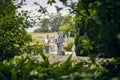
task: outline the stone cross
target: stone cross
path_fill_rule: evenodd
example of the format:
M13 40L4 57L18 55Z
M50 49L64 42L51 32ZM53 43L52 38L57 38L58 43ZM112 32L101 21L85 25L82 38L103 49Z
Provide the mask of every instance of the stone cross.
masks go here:
M62 32L58 32L58 35L55 36L55 44L57 44L57 55L62 55L63 51L62 50L62 45L64 41L63 34Z

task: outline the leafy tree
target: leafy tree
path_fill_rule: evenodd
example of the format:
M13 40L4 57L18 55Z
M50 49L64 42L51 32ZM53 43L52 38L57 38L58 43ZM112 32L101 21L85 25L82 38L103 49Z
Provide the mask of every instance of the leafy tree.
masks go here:
M98 54L103 57L105 57L120 56L119 52L120 46L120 40L119 36L120 30L120 26L119 28L120 23L118 22L120 22L119 18L120 18L119 14L120 12L120 2L119 2L112 0L100 0L102 1L94 0L90 0L92 1L86 0L79 0L77 4L75 9L74 10L76 14L75 23L76 21L76 30L77 32L75 42L76 48L76 52L79 56L82 49L84 51L83 54L87 53L86 52L86 50L82 47L86 45L87 46L83 41L84 40L90 41L89 42L93 48L89 49L87 49L88 53L86 54L95 53L93 54Z
M50 17L51 23L52 31L56 31L56 33L59 29L59 27L63 25L65 21L65 17L58 13L57 15L54 15Z
M75 18L73 16L69 14L69 15L66 16L64 25L59 27L59 31L60 30L64 32L64 34L68 34L68 32L72 32L72 34L75 34L75 23L73 19Z
M27 46L25 46L30 40L31 42L31 37L27 34L26 29L27 28L30 26L30 22L28 21L28 17L25 17L27 14L23 12L23 14L18 13L17 15L16 11L16 7L14 6L12 1L10 0L0 0L0 18L1 16L0 21L0 61L2 60L9 59L15 56L16 55L23 53L26 49L25 47Z
M60 14L54 15L56 14L52 14L48 17L50 18L45 18L41 19L40 24L40 28L37 29L33 32L49 32L54 31L52 32L56 31L57 32L59 27L64 24L65 20L64 16L63 16Z
M47 18L43 18L40 23L42 24L40 26L42 27L38 30L40 30L40 32L49 32L50 20Z

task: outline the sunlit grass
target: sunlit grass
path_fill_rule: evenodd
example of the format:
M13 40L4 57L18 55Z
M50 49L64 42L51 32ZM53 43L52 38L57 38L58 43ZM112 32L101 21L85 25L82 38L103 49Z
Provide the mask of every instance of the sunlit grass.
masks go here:
M33 39L38 38L45 38L47 34L48 35L50 36L48 37L54 37L55 33L54 35L54 32L50 32L52 33L29 33Z

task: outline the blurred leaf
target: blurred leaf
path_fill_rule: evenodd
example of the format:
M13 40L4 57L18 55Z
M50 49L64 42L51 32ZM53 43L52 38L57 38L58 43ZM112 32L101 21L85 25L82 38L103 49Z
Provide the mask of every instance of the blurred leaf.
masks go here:
M48 0L47 4L53 5L51 4L56 3L56 1L54 0Z

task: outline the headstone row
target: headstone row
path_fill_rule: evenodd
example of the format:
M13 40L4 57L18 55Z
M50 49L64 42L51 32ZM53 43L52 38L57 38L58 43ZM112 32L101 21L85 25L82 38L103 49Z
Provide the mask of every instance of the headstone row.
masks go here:
M45 47L44 45L45 49L45 53L49 53L50 51L50 49L55 52L57 52L57 55L63 55L62 46L64 41L63 34L63 33L59 31L57 34L55 31L54 41L53 46L49 46L51 45L50 42L49 35L46 35L45 40Z

